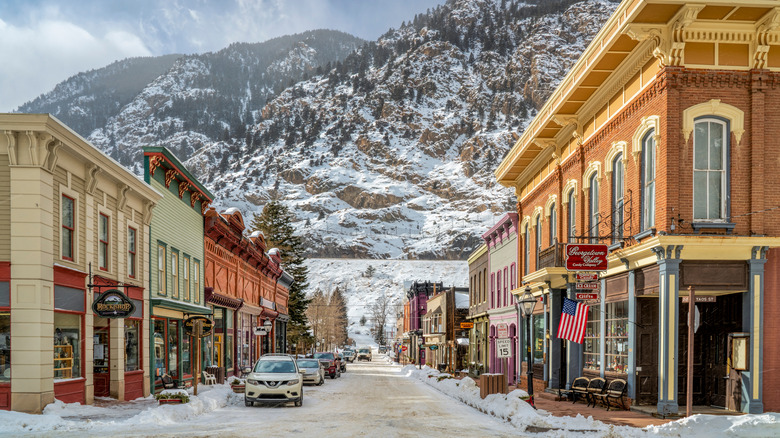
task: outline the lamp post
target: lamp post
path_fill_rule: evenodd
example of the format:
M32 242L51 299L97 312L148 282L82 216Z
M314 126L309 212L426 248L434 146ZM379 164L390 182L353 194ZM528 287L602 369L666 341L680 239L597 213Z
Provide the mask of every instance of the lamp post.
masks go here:
M519 301L522 307L523 313L526 320L527 344L527 368L528 390L530 404L535 408L533 396L533 381L532 358L531 346L532 342L530 321L533 310L536 304L536 300L532 295L530 287L526 287Z
M267 344L268 352L271 353L271 342L272 344L271 333L272 324L270 320L271 319L266 319L263 324L263 326L264 334L268 336L267 340Z

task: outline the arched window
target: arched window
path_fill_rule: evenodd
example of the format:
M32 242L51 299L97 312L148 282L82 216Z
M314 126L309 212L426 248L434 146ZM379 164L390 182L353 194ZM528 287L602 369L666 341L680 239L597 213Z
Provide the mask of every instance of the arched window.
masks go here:
M655 166L656 154L656 148L655 131L651 130L642 140L641 162L641 194L642 198L641 223L641 231L647 230L655 226L655 184L656 170Z
M550 232L549 237L550 246L556 243L557 235L557 221L556 206L554 202L550 207L549 222L550 222L549 227Z
M575 237L577 233L576 228L576 191L574 189L569 192L568 197L568 216L567 220L568 224L568 243L575 243L576 241Z
M541 241L542 239L541 218L541 214L536 217L535 232L536 236L535 255L535 270L539 270L540 264Z
M612 192L613 196L612 211L612 239L613 243L622 240L623 236L624 204L624 168L622 159L623 155L618 153L613 162Z
M531 272L529 271L530 267L530 261L529 263L530 257L530 226L527 224L524 231L524 244L525 249L524 260L524 270L523 275L527 275Z
M592 243L599 243L599 223L600 219L599 210L599 203L598 176L595 172L590 178L589 196L590 200L589 210L590 225L589 229L590 241Z
M727 155L729 130L727 122L717 118L708 117L696 120L694 131L694 154L693 185L694 220L705 220L714 221L727 219L728 169Z

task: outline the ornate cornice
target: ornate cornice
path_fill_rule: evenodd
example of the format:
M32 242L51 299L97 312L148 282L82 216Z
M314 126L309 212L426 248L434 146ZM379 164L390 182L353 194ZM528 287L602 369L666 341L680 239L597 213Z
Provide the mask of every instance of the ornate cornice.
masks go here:
M166 188L169 188L171 183L176 176L177 172L175 170L171 169L167 169L165 172L165 178L164 180Z

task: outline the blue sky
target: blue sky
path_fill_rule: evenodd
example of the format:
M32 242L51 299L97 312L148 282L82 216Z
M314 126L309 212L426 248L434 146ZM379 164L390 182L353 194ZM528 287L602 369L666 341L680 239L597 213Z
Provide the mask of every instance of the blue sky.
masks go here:
M7 112L51 89L58 83L79 72L102 67L116 60L136 56L149 56L173 53L197 53L220 50L233 42L259 42L283 35L321 28L341 30L365 39L375 39L386 31L445 1L439 0L108 0L0 0L0 75L0 112Z

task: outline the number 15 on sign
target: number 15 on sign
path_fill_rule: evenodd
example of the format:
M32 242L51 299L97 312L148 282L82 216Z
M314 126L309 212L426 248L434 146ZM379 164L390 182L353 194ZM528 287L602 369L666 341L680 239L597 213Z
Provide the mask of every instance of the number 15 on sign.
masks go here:
M506 358L511 357L511 339L507 338L497 338L496 341L496 350L498 358Z

